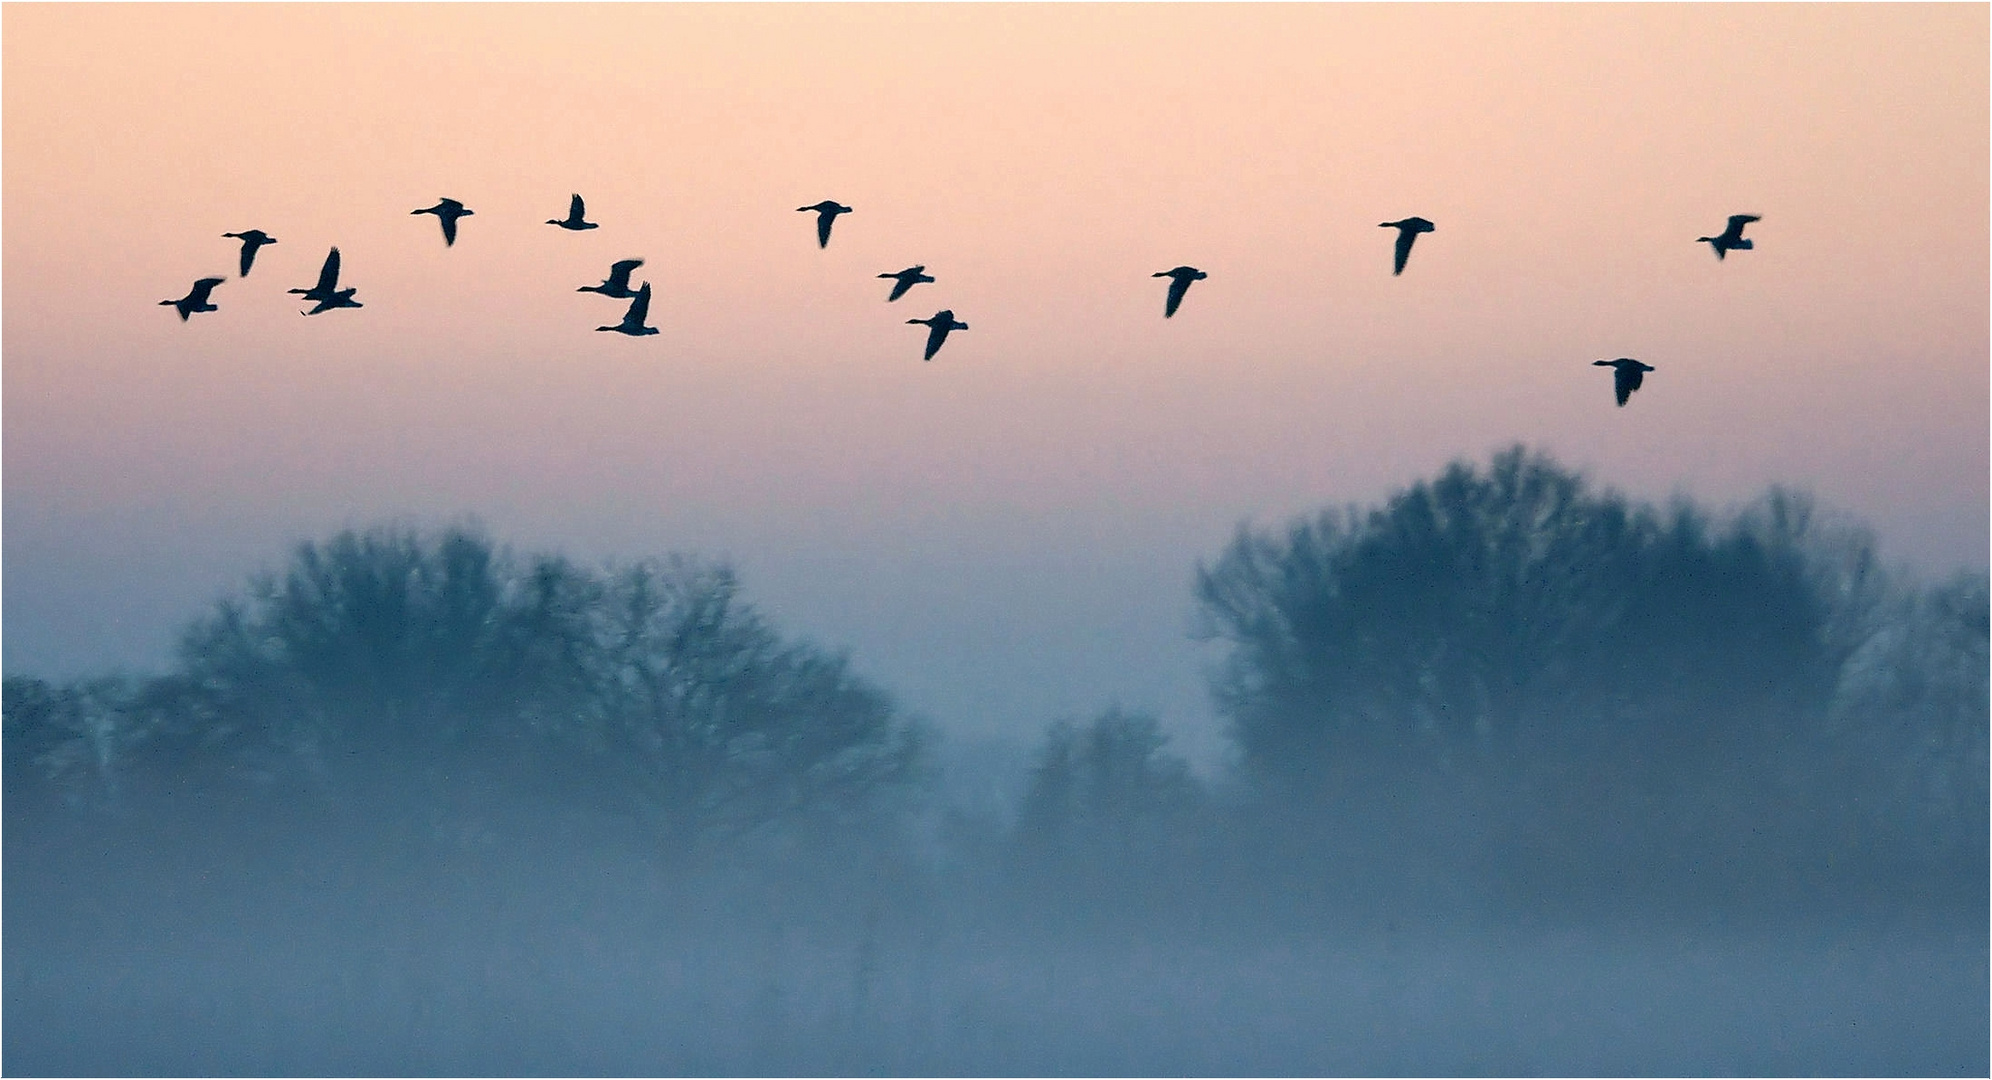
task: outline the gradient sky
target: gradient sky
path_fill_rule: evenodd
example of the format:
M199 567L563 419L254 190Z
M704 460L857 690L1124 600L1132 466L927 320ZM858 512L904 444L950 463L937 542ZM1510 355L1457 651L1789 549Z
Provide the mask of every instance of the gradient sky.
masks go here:
M1783 481L1873 525L1885 557L1931 575L1988 563L1988 17L1985 5L1488 6L8 5L4 8L4 662L7 672L61 675L162 664L178 627L294 544L351 525L479 520L501 541L593 559L687 550L730 559L781 626L841 649L918 712L973 730L1023 733L1116 702L1157 711L1201 753L1214 745L1202 669L1215 655L1189 641L1192 574L1237 528L1382 495L1455 459L1523 441L1634 495L1733 504ZM646 257L655 338L597 334L622 303L576 292L621 257ZM365 308L301 320L294 297L335 243ZM1591 359L1624 354L1659 368L1625 410ZM1719 263L1694 239L1749 211L1758 248ZM220 310L185 323L155 302L212 273ZM943 306L971 325L926 365L914 319ZM1403 278L1391 278L1389 218L1432 218ZM1167 323L1156 272L1182 262L1209 271ZM476 209L449 250L420 208L444 194ZM827 197L853 206L825 251L798 207ZM280 238L239 281L229 232L255 227ZM878 274L916 263L940 279L890 306ZM573 235L544 225L578 190L601 229Z

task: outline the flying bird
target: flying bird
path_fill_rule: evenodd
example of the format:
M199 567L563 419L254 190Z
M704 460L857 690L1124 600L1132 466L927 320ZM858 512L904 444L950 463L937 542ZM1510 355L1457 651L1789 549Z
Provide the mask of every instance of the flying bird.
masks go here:
M1179 266L1170 270L1153 274L1152 277L1167 277L1172 279L1168 291L1165 306L1165 318L1173 317L1192 282L1204 279L1209 275L1205 272L1191 266Z
M889 302L898 300L916 284L933 282L937 279L924 273L926 267L922 264L913 266L896 273L883 273L876 276L882 279L892 279L897 282L887 298Z
M308 316L314 315L338 308L360 308L365 306L353 299L357 288L348 287L317 298L317 302L312 309L301 314Z
M459 201L444 197L433 207L411 211L411 214L435 214L440 220L443 234L447 246L453 246L457 228L458 219L464 216L471 216L475 213Z
M546 223L572 231L579 231L597 228L599 223L584 221L585 208L582 196L577 193L571 196L569 213L566 219L548 219Z
M338 291L337 281L340 271L341 259L339 251L336 246L331 248L327 258L322 266L319 278L316 284L308 289L289 289L288 293L301 295L309 300L324 302Z
M626 299L635 298L639 294L630 288L629 281L632 270L645 264L643 259L627 259L618 261L612 264L609 275L602 284L595 286L581 286L576 291L593 291L609 297Z
M1615 368L1614 387L1618 406L1623 407L1632 393L1641 387L1644 373L1657 369L1632 358L1618 358L1611 360L1595 360L1593 366L1603 366Z
M176 308L183 323L187 321L192 313L217 311L218 307L209 301L209 297L213 287L225 282L225 278L215 277L208 277L197 280L186 297L176 300L163 300L158 303L162 306L172 306Z
M1435 231L1434 223L1421 217L1413 216L1398 221L1380 223L1379 227L1389 227L1399 229L1399 234L1395 243L1393 276L1400 275L1404 270L1417 235Z
M819 215L817 222L817 232L820 248L826 247L830 237L832 226L837 215L852 212L853 208L842 205L832 200L825 200L817 204L798 208L798 212L815 212Z
M276 243L276 239L259 230L252 229L241 233L223 233L223 237L239 239L242 243L240 258L240 276L246 277L252 266L256 253L261 246Z
M644 325L651 296L651 285L645 281L634 295L630 306L621 322L615 325L596 327L597 331L617 332L630 336L656 335L660 332L657 328Z
M1743 229L1747 224L1761 220L1760 215L1738 214L1729 216L1725 231L1716 237L1704 236L1697 238L1697 242L1706 242L1710 244L1719 260L1724 259L1729 250L1751 250L1755 247L1753 241L1742 236Z
M969 329L968 325L954 320L954 314L951 310L943 309L929 319L909 319L906 323L928 325L930 329L923 359L930 361L940 349L951 331Z

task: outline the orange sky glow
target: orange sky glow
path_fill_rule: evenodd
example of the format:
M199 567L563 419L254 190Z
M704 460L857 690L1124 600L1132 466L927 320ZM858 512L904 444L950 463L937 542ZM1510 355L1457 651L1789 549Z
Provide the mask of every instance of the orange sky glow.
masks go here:
M4 436L7 671L57 672L157 663L178 624L297 540L371 522L482 520L500 540L592 558L695 550L737 561L751 597L941 720L1004 730L1123 701L1190 729L1209 723L1188 620L1190 574L1237 526L1380 497L1440 467L1520 440L1644 498L1685 492L1720 507L1788 482L1874 526L1885 557L1933 574L1988 562L1988 14L1985 5L7 5L4 9ZM576 291L623 257L645 257L654 338L596 333L623 305ZM334 244L365 308L302 320L294 296ZM1658 368L1624 410L1591 359L1634 355ZM1694 238L1752 211L1757 248L1718 263ZM1395 279L1384 221L1415 214L1438 223ZM971 325L924 365L915 319L944 306ZM219 311L187 322L155 304L212 273ZM475 208L451 249L415 210L447 194ZM1185 262L1209 272L1167 322L1156 272ZM280 238L243 280L224 232L256 227ZM854 207L822 251L798 206L828 197ZM938 279L890 306L879 274L917 263ZM583 192L598 231L554 230L570 192Z

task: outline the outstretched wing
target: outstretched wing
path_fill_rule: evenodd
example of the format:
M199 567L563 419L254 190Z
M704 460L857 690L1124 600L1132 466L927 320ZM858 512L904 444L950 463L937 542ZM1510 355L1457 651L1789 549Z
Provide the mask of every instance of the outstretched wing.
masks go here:
M930 328L928 340L924 351L923 360L931 360L942 346L951 328L950 322L937 319Z
M214 277L200 279L195 282L188 298L194 305L206 305L209 301L209 296L214 287L224 282L224 278Z
M571 197L569 215L569 220L579 221L584 218L585 210L583 197L575 192Z
M1760 216L1748 214L1739 214L1729 216L1725 235L1732 240L1740 239L1743 229L1747 224L1761 220Z
M319 279L314 291L329 294L336 292L341 263L341 257L338 248L332 247L323 265Z
M651 284L646 282L641 285L632 301L624 320L624 324L632 329L641 329L645 324L651 297Z
M836 214L826 209L818 212L817 231L820 248L826 248L835 218Z
M1193 279L1183 275L1177 275L1171 279L1165 306L1165 318L1172 317L1176 312Z
M1393 276L1401 274L1405 268L1414 243L1418 234L1415 229L1400 226L1394 249L1394 265Z
M1618 365L1615 369L1615 391L1617 403L1621 407L1626 404L1631 394L1640 388L1643 380L1643 373L1639 368L1629 365Z
M457 219L455 214L447 212L438 213L446 246L453 246L457 228Z
M888 302L895 301L900 298L915 284L914 276L896 276L896 282L888 298ZM895 277L894 275L883 275L889 277Z

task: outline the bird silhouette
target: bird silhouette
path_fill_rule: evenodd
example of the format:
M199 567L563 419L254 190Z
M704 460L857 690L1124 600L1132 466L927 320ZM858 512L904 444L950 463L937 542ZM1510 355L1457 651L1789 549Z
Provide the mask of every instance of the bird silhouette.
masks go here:
M1400 275L1405 268L1413 245L1418 234L1436 231L1434 223L1421 217L1413 216L1398 221L1381 223L1379 227L1389 227L1399 229L1399 234L1395 242L1393 276Z
M579 287L576 291L593 291L609 297L627 299L636 297L638 293L629 287L629 280L632 270L645 264L643 259L626 259L613 263L609 275L601 285Z
M223 237L239 239L242 243L240 258L240 276L245 277L250 272L256 253L261 246L276 243L276 239L259 230L252 229L241 233L223 233Z
M337 292L341 261L339 250L335 247L331 248L327 258L323 264L317 283L308 289L289 289L288 293L301 295L308 300L323 302L333 296Z
M579 231L597 228L598 223L584 221L585 206L582 196L577 193L571 196L569 213L566 219L548 219L546 223L572 231Z
M651 296L651 285L645 281L637 291L623 319L619 324L596 327L597 331L617 332L630 336L642 336L659 334L659 329L644 325Z
M968 324L954 320L954 314L951 310L943 309L929 319L908 319L907 324L923 324L930 327L928 338L923 359L930 361L940 349L951 331L969 329Z
M817 232L820 248L826 247L830 238L832 226L837 215L852 212L853 208L842 205L832 200L825 200L817 204L798 208L798 212L815 212L819 215L817 222Z
M1207 278L1207 273L1191 266L1179 266L1170 270L1153 274L1152 277L1167 277L1172 279L1169 287L1165 304L1165 318L1173 317L1192 282Z
M1753 241L1742 236L1743 229L1747 224L1761 220L1760 215L1744 214L1738 214L1729 216L1725 232L1713 237L1707 236L1698 237L1696 241L1709 243L1719 260L1724 259L1729 250L1751 250L1755 247Z
M365 306L353 299L357 289L348 286L348 288L336 290L324 296L318 297L315 305L312 309L301 314L308 316L315 315L338 308L360 308Z
M894 279L896 283L888 297L888 302L896 301L908 292L916 283L933 283L936 279L925 274L925 265L914 265L896 273L883 273L876 276L882 279Z
M458 219L464 216L471 216L475 213L457 200L444 197L433 207L411 211L411 214L434 214L440 219L443 235L447 246L453 246L456 235Z
M187 321L192 313L217 311L218 307L210 302L209 297L213 287L225 282L225 278L215 277L209 277L196 280L187 296L177 300L161 300L159 306L171 306L176 308L183 323Z
M1626 404L1632 393L1641 387L1644 373L1657 369L1632 358L1619 358L1611 360L1602 359L1594 361L1594 366L1603 366L1615 368L1614 385L1617 404L1622 407Z

